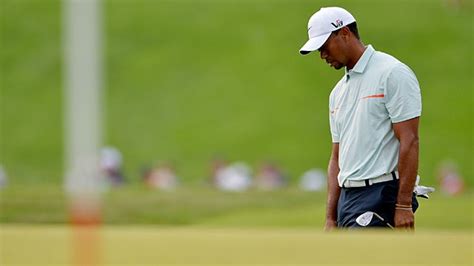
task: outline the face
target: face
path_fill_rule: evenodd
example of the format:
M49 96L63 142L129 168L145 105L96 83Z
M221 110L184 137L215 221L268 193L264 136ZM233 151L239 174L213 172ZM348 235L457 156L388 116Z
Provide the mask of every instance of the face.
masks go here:
M347 62L347 58L345 54L345 45L346 43L342 30L336 33L334 31L319 50L321 59L325 60L330 66L336 69L340 69L345 66Z

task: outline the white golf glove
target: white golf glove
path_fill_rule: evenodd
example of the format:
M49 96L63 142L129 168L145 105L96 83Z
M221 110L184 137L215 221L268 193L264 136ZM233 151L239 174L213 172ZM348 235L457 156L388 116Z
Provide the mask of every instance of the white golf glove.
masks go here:
M418 185L419 183L420 177L421 176L417 175L416 182L414 189L414 192L417 197L421 197L427 199L429 199L429 197L428 193L431 193L435 191L435 188L431 187L424 186Z

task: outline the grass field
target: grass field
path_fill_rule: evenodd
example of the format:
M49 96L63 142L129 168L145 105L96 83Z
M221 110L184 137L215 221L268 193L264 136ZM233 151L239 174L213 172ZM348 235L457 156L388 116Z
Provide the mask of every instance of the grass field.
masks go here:
M224 193L206 188L181 189L171 193L152 191L139 185L111 191L104 196L104 225L96 228L74 228L67 226L67 203L61 187L40 185L36 188L26 187L11 187L0 192L0 265L46 265L207 265L278 265L282 266L307 265L472 265L474 261L472 252L474 241L472 203L474 198L471 192L460 197L447 197L435 192L429 201L420 200L420 207L416 215L417 231L413 234L386 232L337 232L333 234L322 234L325 193L303 193L295 189L273 192Z
M472 204L474 198L471 192L459 197L448 197L436 192L428 201L420 200L420 207L416 214L417 231L414 235L389 232L339 232L335 234L322 234L326 193L304 193L294 188L273 192L251 191L243 193L225 193L202 187L182 189L170 193L153 191L141 186L132 186L110 191L104 195L104 225L98 228L75 230L67 226L67 200L60 186L40 185L36 187L10 187L0 192L0 265L187 265L286 265L404 265L472 265L474 261L472 255L474 240ZM373 250L369 257L367 253L368 249ZM335 252L343 249L343 253Z
M173 225L182 226L191 225L196 226L250 228L260 227L295 228L322 228L324 219L326 194L302 192L295 188L291 188L275 192L253 191L241 193L224 193L205 187L183 188L171 193L150 190L142 186L133 186L110 191L104 195L103 212L103 219L106 224L123 225L131 224L136 225L161 225L166 226ZM62 224L68 221L67 198L60 186L40 185L36 187L11 187L0 192L0 224ZM425 230L473 230L474 219L473 210L474 195L470 192L458 197L448 197L436 191L429 200L419 199L420 207L416 215L417 228Z
M0 190L0 265L79 265L85 257L99 265L325 265L329 264L364 265L473 265L474 200L473 135L473 45L474 23L473 0L467 0L457 9L442 0L340 0L227 0L223 1L121 0L103 0L104 20L104 144L116 146L123 152L127 186L104 193L103 212L104 225L98 229L76 231L67 226L68 216L67 200L62 185L64 173L61 0L0 0L0 163L9 175L9 186ZM429 201L420 200L421 206L416 215L417 232L413 235L384 232L322 234L326 193L305 193L296 188L297 178L310 167L326 168L331 145L328 124L328 94L342 73L330 69L315 55L301 57L297 51L306 40L306 21L317 8L336 4L345 7L356 16L363 42L393 55L409 65L418 76L423 96L423 112L420 129L420 174L425 185L436 185L436 169L443 160L454 160L468 185L467 192L459 197L447 197L436 191ZM266 160L276 161L290 177L290 187L280 191L270 192L221 193L203 185L209 177L209 162L218 153L231 161L244 160L254 167ZM142 167L158 160L169 160L175 165L183 185L172 193L148 190L140 182L139 172Z
M204 265L208 266L227 265L334 265L473 265L473 231L464 232L434 231L420 231L415 234L386 232L342 233L324 234L318 230L296 229L239 229L185 228L110 226L92 229L75 229L63 226L3 226L0 230L0 261L1 265L79 265L78 262L94 262L98 265Z

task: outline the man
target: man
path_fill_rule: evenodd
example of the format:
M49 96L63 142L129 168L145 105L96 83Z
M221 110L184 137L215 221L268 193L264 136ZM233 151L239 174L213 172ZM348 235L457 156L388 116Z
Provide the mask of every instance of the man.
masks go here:
M318 50L322 59L335 69L345 68L345 74L330 94L330 126L333 145L328 170L328 187L327 210L325 228L329 230L337 227L348 228L359 227L355 219L367 211L375 212L394 227L409 229L414 228L414 212L419 204L413 194L418 168L418 155L419 151L418 130L419 118L421 114L421 96L418 82L414 74L407 66L391 56L374 50L371 45L365 46L360 39L355 19L348 11L338 7L322 8L311 17L308 24L309 41L299 50L302 55ZM373 219L368 226L381 227L388 226L380 219Z

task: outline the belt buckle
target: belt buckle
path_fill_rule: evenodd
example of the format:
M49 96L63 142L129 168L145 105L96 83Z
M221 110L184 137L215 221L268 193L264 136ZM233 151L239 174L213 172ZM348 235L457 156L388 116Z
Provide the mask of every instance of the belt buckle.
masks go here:
M362 180L348 180L348 188L354 188L365 187L367 186L367 182L366 182Z
M385 174L373 179L372 184L385 182L387 181L394 180L398 179L396 178L396 174L394 172L390 172L392 173Z
M385 178L387 175L388 174L383 174L385 175L382 175L373 179L372 184L381 183L385 181L386 181Z

